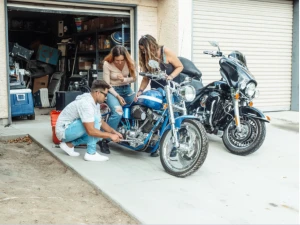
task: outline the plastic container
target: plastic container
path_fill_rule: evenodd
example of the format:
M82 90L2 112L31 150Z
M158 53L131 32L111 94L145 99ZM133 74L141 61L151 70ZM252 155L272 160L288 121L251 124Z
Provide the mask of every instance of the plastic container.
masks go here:
M58 138L56 136L55 132L55 128L56 122L60 113L60 111L52 110L50 113L51 120L52 132L52 139L54 144L58 144L62 141L58 140Z
M34 110L33 97L31 91L31 89L13 89L15 90L10 90L11 108L11 113L12 117L21 116L30 116L34 115Z

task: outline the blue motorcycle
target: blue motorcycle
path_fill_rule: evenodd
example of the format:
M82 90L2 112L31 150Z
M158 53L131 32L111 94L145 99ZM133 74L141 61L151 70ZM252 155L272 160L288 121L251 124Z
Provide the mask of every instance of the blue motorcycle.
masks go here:
M197 171L205 161L208 150L208 139L205 129L199 121L197 117L188 115L186 109L185 102L192 102L196 96L196 92L193 86L189 85L192 79L189 78L180 84L172 81L167 81L167 85L163 88L159 88L155 90L149 90L140 95L137 101L123 107L123 117L118 127L118 131L123 135L124 139L118 144L126 147L134 151L147 152L154 156L159 154L161 162L167 173L179 177L185 177ZM150 60L149 65L156 71L153 73L140 73L141 76L146 76L154 81L162 79L166 80L166 73L160 70L158 62ZM109 112L105 112L109 107L101 104L102 116L107 119Z

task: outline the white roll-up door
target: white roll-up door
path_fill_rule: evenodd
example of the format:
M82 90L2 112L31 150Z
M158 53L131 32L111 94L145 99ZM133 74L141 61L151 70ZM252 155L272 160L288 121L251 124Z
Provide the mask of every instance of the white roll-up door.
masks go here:
M130 8L126 7L120 7L105 5L98 5L84 2L80 3L72 2L61 2L42 0L8 0L7 8L13 10L30 11L34 11L51 13L51 12L55 13L59 12L60 13L70 13L78 15L93 15L98 16L96 15L106 16L104 15L111 16L130 16Z
M217 50L207 42L213 40L218 42L222 52L227 55L234 50L238 50L246 55L247 63L248 67L257 80L260 93L260 97L254 100L254 106L266 111L289 110L291 105L292 37L293 5L293 0L220 0L216 1L210 0L193 0L193 31L192 54L193 60L196 65L201 71L204 84L220 79L218 59L203 54L203 50Z

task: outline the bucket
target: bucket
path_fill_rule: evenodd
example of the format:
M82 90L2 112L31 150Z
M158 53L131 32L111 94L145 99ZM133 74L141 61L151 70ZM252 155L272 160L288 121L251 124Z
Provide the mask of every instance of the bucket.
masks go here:
M60 144L61 141L57 139L59 138L56 137L55 130L55 126L53 126L52 129L52 139L54 144Z
M55 128L56 122L61 111L52 110L50 113L51 121L51 126L53 127L54 126Z
M52 110L50 113L51 120L52 132L52 137L53 143L58 144L61 142L56 136L55 129L56 122L60 113L60 111Z

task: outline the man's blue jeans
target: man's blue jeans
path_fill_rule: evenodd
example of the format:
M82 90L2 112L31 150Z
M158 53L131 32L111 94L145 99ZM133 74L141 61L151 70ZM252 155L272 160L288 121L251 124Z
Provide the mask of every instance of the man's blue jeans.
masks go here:
M70 124L65 131L65 139L62 140L62 142L70 142L75 146L77 146L83 144L87 144L87 153L90 154L94 154L96 151L96 144L99 140L100 138L93 137L88 135L82 122L81 119L77 119ZM100 119L99 117L95 117L94 126L97 130L100 130Z

